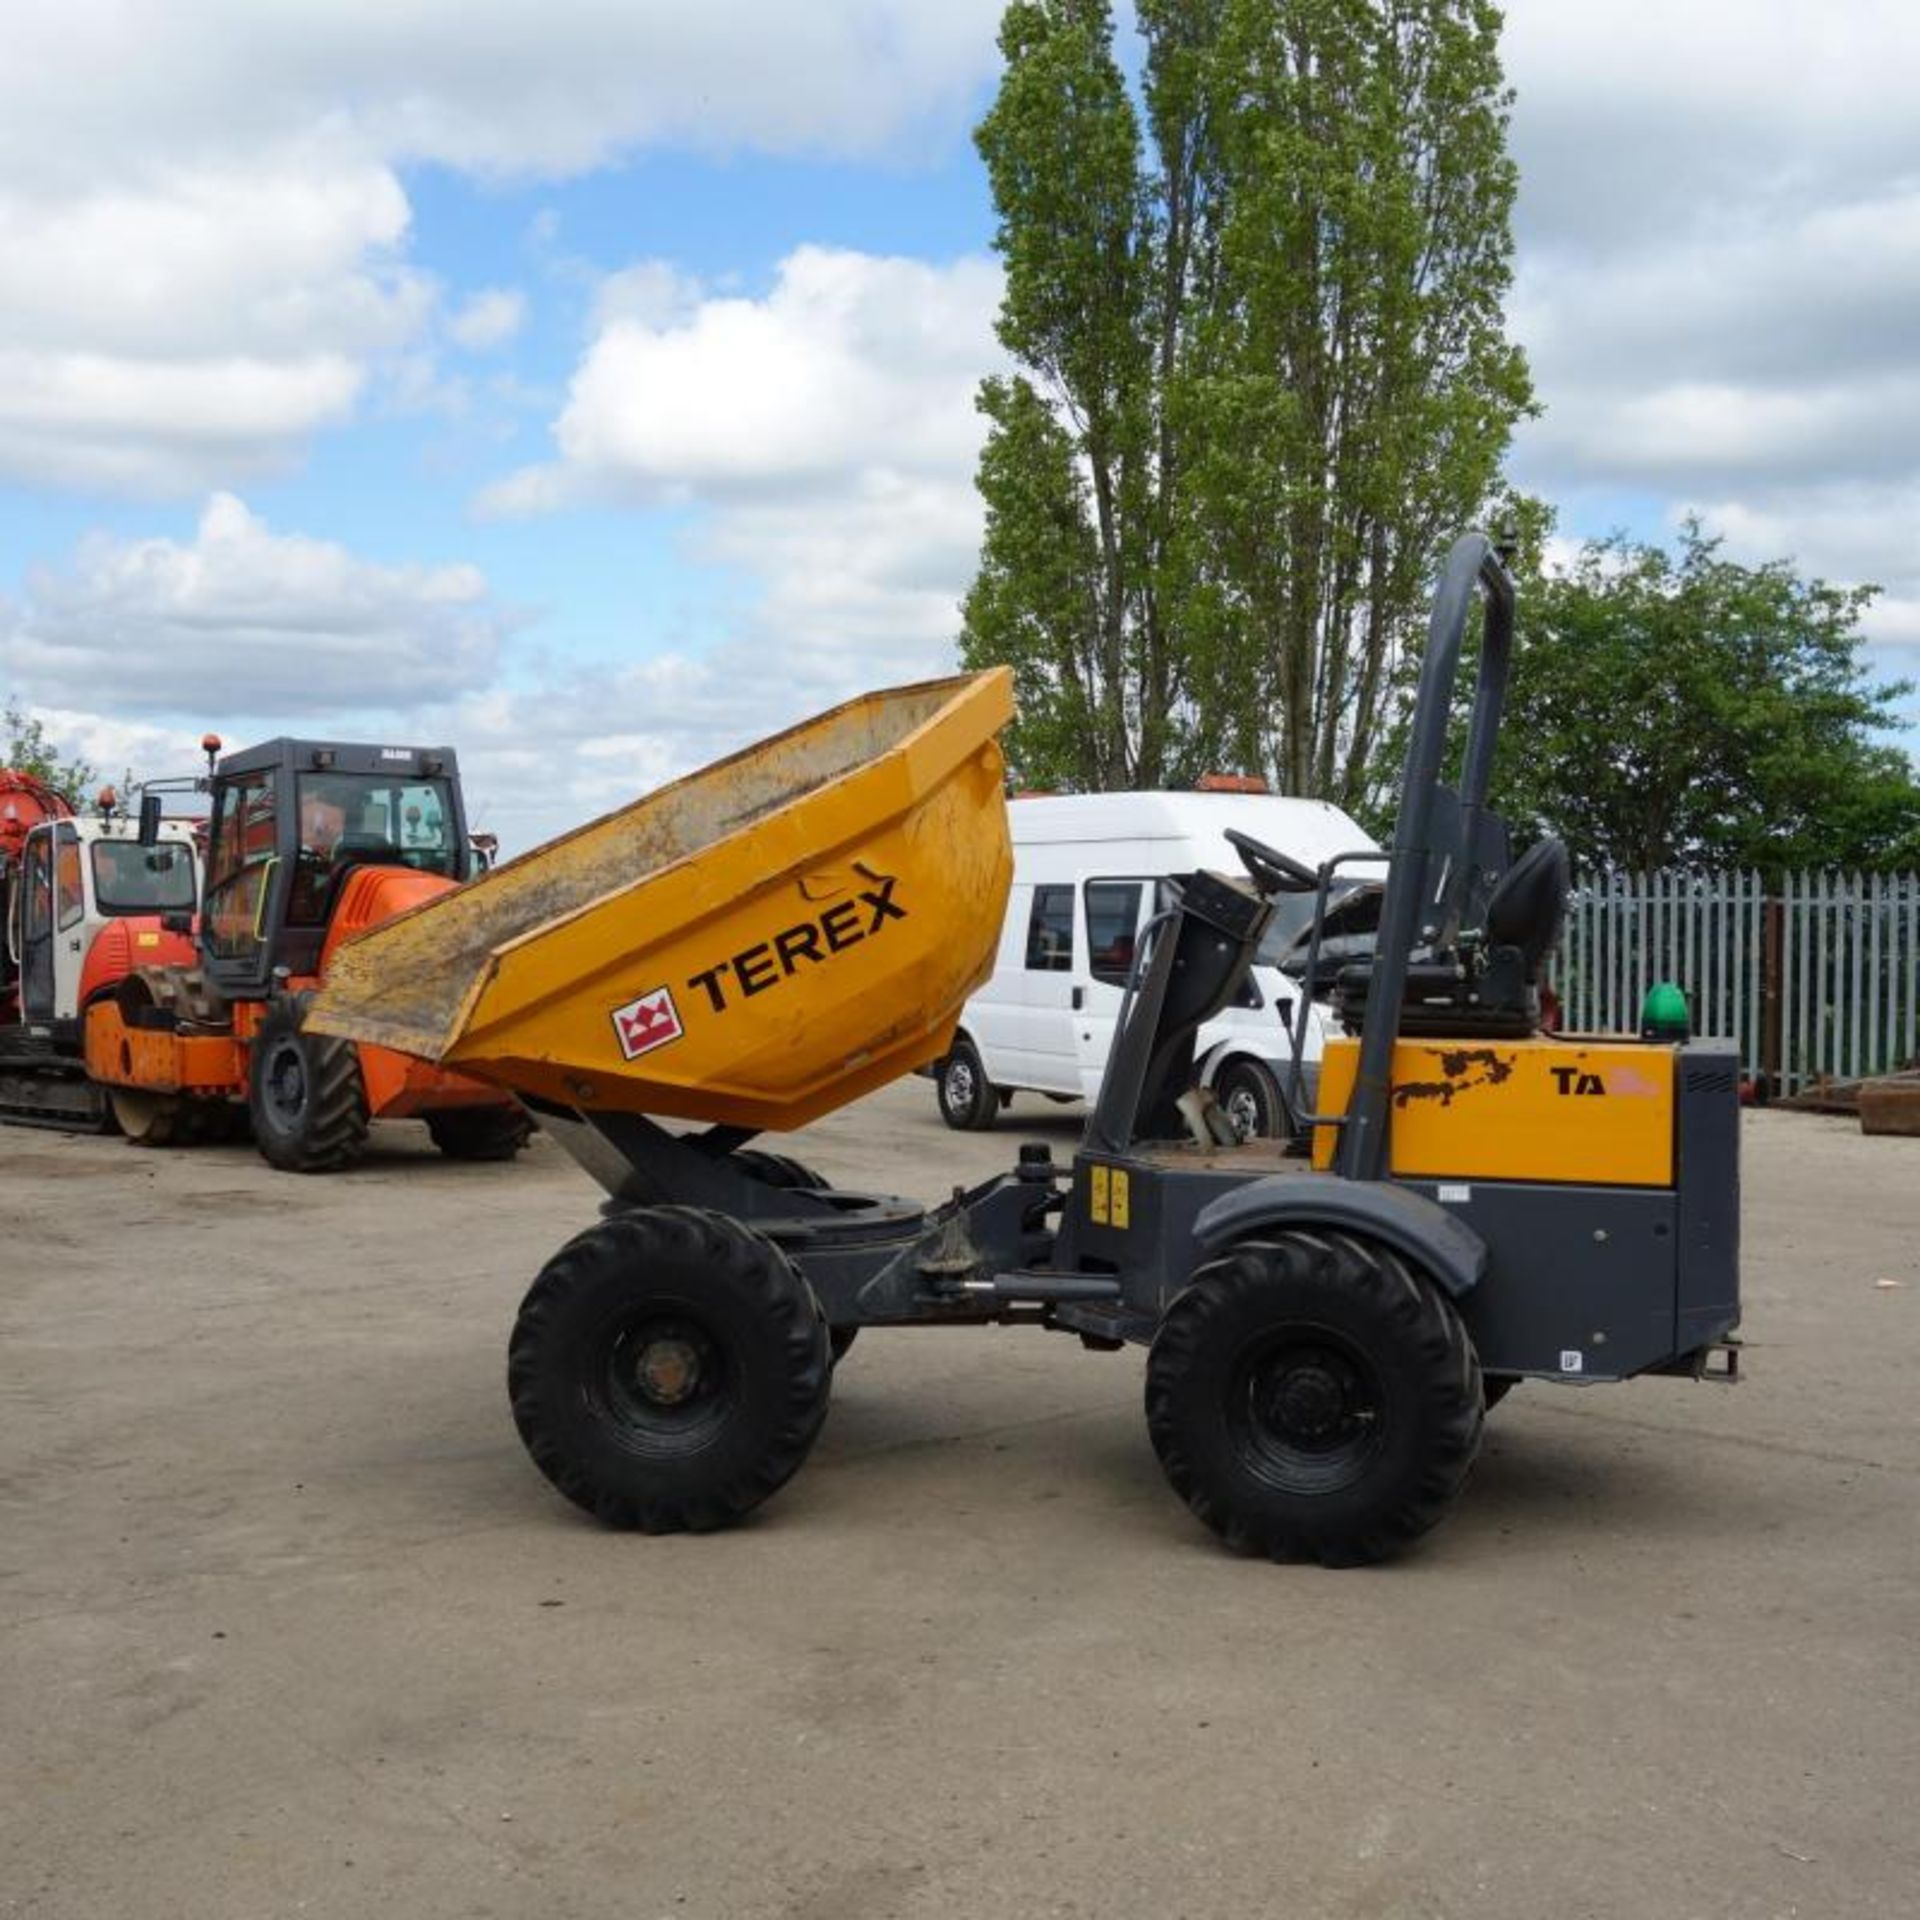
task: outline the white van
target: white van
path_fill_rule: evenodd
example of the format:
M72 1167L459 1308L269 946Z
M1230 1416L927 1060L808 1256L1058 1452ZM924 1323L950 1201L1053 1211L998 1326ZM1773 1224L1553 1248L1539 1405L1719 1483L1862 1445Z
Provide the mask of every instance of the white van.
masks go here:
M1010 801L1014 878L993 976L965 1007L954 1045L933 1070L942 1118L958 1129L986 1128L1016 1091L1092 1101L1098 1092L1141 927L1165 901L1165 880L1203 868L1238 875L1242 868L1224 833L1234 827L1312 868L1338 855L1377 850L1377 844L1342 810L1326 802L1256 794L1204 792L1125 792ZM1279 901L1241 1000L1201 1027L1195 1044L1200 1075L1244 1135L1282 1135L1290 1129L1283 1091L1291 1082L1291 1026L1301 986L1278 962L1304 963L1296 948L1311 920L1315 896L1303 894ZM1303 1053L1310 1102L1327 1018L1317 1003L1311 1010ZM1378 864L1341 870L1336 891L1375 892L1382 869Z

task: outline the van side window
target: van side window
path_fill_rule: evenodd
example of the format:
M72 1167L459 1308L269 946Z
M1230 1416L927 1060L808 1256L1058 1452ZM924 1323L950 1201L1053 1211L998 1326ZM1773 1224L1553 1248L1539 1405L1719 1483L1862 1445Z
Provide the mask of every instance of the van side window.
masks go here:
M1124 988L1131 977L1141 916L1143 881L1089 881L1084 888L1089 948L1089 970L1095 979Z
M1073 889L1066 885L1042 885L1035 888L1027 941L1026 966L1029 970L1052 971L1070 971L1072 949Z

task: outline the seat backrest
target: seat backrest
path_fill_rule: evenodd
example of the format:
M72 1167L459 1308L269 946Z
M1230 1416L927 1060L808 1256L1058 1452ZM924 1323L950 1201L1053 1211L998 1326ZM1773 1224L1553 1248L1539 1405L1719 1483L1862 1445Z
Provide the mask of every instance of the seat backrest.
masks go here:
M363 862L400 861L400 851L386 835L375 832L349 832L341 834L332 851L335 864L343 864L349 861Z
M1533 845L1508 870L1494 890L1488 904L1485 927L1488 944L1517 948L1523 956L1528 981L1532 981L1560 938L1571 882L1570 858L1563 840L1549 835Z

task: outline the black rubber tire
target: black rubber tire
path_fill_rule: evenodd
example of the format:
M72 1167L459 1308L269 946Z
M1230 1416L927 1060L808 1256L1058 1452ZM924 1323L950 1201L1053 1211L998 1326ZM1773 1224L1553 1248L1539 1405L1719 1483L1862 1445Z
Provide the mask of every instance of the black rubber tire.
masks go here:
M1150 1437L1170 1482L1199 1518L1239 1551L1333 1567L1376 1563L1406 1548L1441 1518L1463 1486L1478 1452L1483 1418L1482 1384L1472 1342L1451 1302L1431 1281L1380 1245L1331 1232L1290 1231L1238 1246L1202 1268L1169 1308L1151 1350L1145 1390Z
M740 1148L731 1156L756 1178L779 1190L823 1190L830 1184L825 1177L796 1158L762 1149ZM836 1365L853 1344L860 1330L859 1324L830 1326L831 1357Z
M467 1107L427 1113L424 1120L434 1145L448 1159L477 1162L509 1162L525 1148L533 1132L532 1119L519 1105Z
M1003 1102L1000 1094L988 1080L978 1052L971 1041L961 1036L935 1068L939 1112L948 1126L961 1131L978 1131L993 1128Z
M762 1149L740 1148L731 1157L745 1171L768 1186L785 1191L823 1189L829 1184L824 1177L795 1158Z
M1499 1404L1519 1383L1519 1377L1510 1375L1504 1376L1483 1375L1483 1402L1485 1410L1490 1411Z
M1241 1139L1285 1139L1290 1133L1285 1102L1276 1075L1263 1063L1248 1056L1235 1056L1222 1064L1213 1082L1213 1091L1218 1104L1229 1114Z
M779 1248L728 1216L686 1207L657 1207L614 1215L577 1236L549 1261L524 1299L509 1346L508 1379L513 1418L534 1463L561 1493L609 1525L657 1533L712 1530L734 1523L784 1485L805 1459L827 1413L831 1372L828 1331L810 1288ZM695 1356L695 1380L685 1401L663 1404L638 1377L646 1357L664 1345Z
M365 1151L370 1121L357 1052L350 1041L307 1033L301 1026L310 995L278 998L270 1005L253 1037L250 1050L248 1111L254 1140L261 1155L277 1169L305 1173L334 1172L354 1164Z

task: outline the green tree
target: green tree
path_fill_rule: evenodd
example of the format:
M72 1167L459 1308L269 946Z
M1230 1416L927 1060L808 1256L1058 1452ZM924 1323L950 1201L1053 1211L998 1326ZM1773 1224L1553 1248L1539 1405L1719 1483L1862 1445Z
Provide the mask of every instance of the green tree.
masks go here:
M1177 785L1209 765L1265 770L1289 791L1361 798L1439 544L1487 500L1514 419L1531 404L1524 360L1502 335L1513 189L1494 8L1483 0L1139 0L1145 59L1138 111L1115 56L1106 0L1013 0L1001 25L1005 78L977 136L995 197L1007 283L999 330L1017 371L983 384L985 543L961 638L968 663L1011 662L1022 706L1010 749L1023 778L1078 787Z
M95 776L92 767L80 760L61 761L56 744L49 738L43 722L20 706L17 696L9 698L0 710L0 767L27 773L45 782L77 807L83 804Z
M1561 833L1579 865L1634 870L1735 865L1775 870L1813 865L1908 867L1920 864L1920 786L1911 760L1884 740L1911 685L1875 682L1861 659L1860 617L1878 590L1802 578L1786 560L1748 569L1720 557L1719 544L1690 521L1674 552L1618 537L1587 545L1571 569L1521 582L1516 657L1496 782L1497 802L1518 826Z

